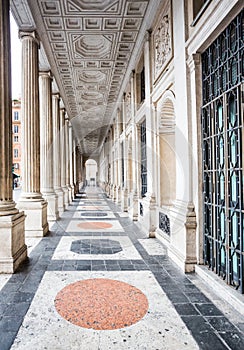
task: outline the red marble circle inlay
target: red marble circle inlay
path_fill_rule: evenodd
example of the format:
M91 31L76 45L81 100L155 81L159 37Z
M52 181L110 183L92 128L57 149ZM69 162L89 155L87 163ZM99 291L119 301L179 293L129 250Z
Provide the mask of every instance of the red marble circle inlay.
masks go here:
M107 279L89 279L71 284L62 289L57 295L55 301L55 307L59 314L65 319L75 325L86 328L90 328L96 330L110 330L122 328L132 325L142 319L147 312L149 306L147 298L140 290L133 286L120 281Z
M83 222L78 224L77 227L84 229L104 229L111 228L113 225L109 223L105 222L100 222L96 221L94 222Z

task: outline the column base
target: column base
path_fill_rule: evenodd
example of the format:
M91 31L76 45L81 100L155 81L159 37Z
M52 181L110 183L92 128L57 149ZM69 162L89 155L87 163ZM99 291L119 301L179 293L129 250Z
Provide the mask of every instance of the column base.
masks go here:
M77 181L75 185L75 194L79 194L81 187L79 181Z
M59 216L61 216L63 214L64 210L64 193L61 188L57 189L56 188L55 192L58 198L57 197L58 208Z
M128 191L127 189L123 189L121 192L121 207L122 211L127 212L128 210Z
M187 272L193 272L195 268L195 264L197 263L196 252L196 231L197 223L196 218L195 207L193 203L188 203L186 217L185 225L186 231L186 268Z
M27 200L20 199L20 200L17 205L18 209L24 210L26 215L25 226L25 233L26 237L43 237L48 233L49 229L48 223L47 220L47 202L44 200L36 200L36 201L29 199L31 200L25 199Z
M154 194L146 193L146 196L141 200L140 201L140 214L138 220L143 229L150 239L151 238L155 238L156 236L156 201L155 196Z
M116 197L116 204L120 205L121 203L121 187L119 186L117 186Z
M167 222L167 232L169 227L170 229L169 233L164 232L164 228L161 229L157 228L157 237L160 238L167 248L168 250L168 256L185 272L193 272L197 261L196 254L196 216L194 206L193 204L178 200L175 200L172 205L167 207L165 206L159 209L160 212L167 216L168 224Z
M63 194L64 198L64 209L67 209L69 205L69 192L67 187L65 185L63 188L62 186L62 190L64 195Z
M71 196L72 202L75 198L75 188L74 184L72 185L71 186Z
M111 183L109 186L109 190L108 194L110 199L114 198L113 197L113 186Z
M68 193L68 197L69 205L71 203L73 199L72 196L72 189L71 185L67 185Z
M0 216L0 243L1 241L0 249L0 273L14 273L19 266L27 257L27 247L25 244L25 216L23 212L18 212L17 214L5 216Z
M115 203L117 199L116 195L117 197L117 187L115 184L112 188L112 199Z
M49 194L43 193L43 197L47 202L48 203L47 210L47 220L50 221L55 221L59 218L58 205L58 197L54 192Z
M129 202L130 204L128 210L129 216L133 221L137 221L138 219L138 200L139 200L138 196L136 192L135 192L131 194L129 198Z
M105 191L108 198L109 198L110 190L110 185L107 183L105 186Z

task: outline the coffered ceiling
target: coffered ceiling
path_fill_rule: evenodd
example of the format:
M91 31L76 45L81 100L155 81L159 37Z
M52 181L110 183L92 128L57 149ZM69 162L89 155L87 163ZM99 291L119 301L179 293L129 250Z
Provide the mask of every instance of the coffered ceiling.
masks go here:
M20 29L36 29L41 40L40 69L51 69L64 103L66 109L79 141L83 153L87 156L98 153L100 146L103 141L117 107L118 98L120 98L127 83L135 62L146 32L150 27L156 13L160 0L58 0L11 0L11 9Z

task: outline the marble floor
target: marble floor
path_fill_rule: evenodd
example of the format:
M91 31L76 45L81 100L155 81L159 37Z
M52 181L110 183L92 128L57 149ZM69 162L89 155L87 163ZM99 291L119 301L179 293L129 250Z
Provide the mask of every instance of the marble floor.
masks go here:
M29 260L13 275L0 275L0 350L82 350L106 350L111 349L120 350L145 350L244 349L244 321L238 313L223 301L207 286L201 287L202 283L195 274L184 275L167 256L167 250L158 239L148 239L124 213L96 187L87 187L84 192L76 198L62 216L51 228L49 235L41 239L32 238L27 241L29 256Z

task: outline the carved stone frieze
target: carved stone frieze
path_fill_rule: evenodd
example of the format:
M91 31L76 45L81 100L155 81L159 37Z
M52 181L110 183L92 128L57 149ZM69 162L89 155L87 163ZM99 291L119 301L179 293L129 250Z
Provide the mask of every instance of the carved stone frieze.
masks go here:
M161 212L159 212L159 229L160 229L165 233L170 236L170 221L169 217L165 214Z
M154 57L154 74L155 80L159 76L171 58L172 56L172 34L171 11L171 5L169 0L165 2L165 3L158 21L153 32Z
M130 120L131 116L131 93L129 92L127 92L125 96L126 113L126 121L128 122Z

